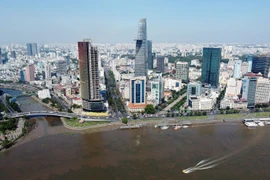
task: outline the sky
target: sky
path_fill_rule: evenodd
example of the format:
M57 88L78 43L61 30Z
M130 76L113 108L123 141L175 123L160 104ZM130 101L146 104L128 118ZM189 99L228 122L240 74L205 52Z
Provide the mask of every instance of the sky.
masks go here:
M137 35L138 23L141 18L147 18L147 33L148 39L153 41L153 43L257 43L270 43L270 0L0 0L0 15L1 19L0 32L0 44L11 43L25 43L29 42L46 43L60 42L65 43L75 43L85 38L90 38L95 43L133 43Z

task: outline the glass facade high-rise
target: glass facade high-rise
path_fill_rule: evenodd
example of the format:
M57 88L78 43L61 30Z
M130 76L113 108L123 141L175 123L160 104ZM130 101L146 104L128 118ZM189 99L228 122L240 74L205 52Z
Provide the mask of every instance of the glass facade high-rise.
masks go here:
M255 106L255 99L256 93L257 81L257 77L252 77L249 79L248 90L247 100L248 104L247 107L250 108L254 108Z
M130 103L135 104L145 104L146 102L146 77L144 76L140 76L142 77L137 77L131 78L130 83L131 81L130 96Z
M164 61L164 57L162 56L158 56L157 59L157 66L156 70L159 72L164 73L165 69Z
M196 97L201 95L202 93L202 84L199 82L190 82L187 87L187 103L190 97Z
M252 62L252 72L255 73L260 73L265 77L267 78L268 76L270 65L270 56L254 56Z
M152 45L152 41L148 40L147 42L148 48L148 69L153 69L153 60Z
M147 69L148 57L148 53L147 48L148 50L147 39L147 31L146 18L144 18L140 20L138 30L138 35L136 41L136 45L135 64L135 76L147 76Z
M220 68L221 52L221 48L203 48L203 52L202 69L202 73L201 82L204 83L209 84L214 87L218 87L219 83L219 74Z
M26 44L27 48L27 55L30 56L36 56L34 55L38 54L38 52L37 43L28 43Z
M80 80L81 96L83 104L83 109L86 111L100 112L105 110L103 100L100 96L99 79L98 58L98 51L97 47L92 46L90 40L85 40L82 42L78 42L78 50L79 64Z

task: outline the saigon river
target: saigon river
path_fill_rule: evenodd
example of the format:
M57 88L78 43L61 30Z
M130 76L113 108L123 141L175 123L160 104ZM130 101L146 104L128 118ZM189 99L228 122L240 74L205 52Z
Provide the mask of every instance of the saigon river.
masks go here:
M34 129L21 141L14 147L0 155L0 169L1 179L96 179L137 180L150 179L164 180L185 179L200 179L204 180L213 179L223 180L232 179L270 179L269 165L270 157L270 145L269 141L270 133L270 127L262 127L254 129L248 129L243 124L237 123L222 123L202 125L175 131L171 129L163 131L150 126L141 129L131 130L117 130L93 133L71 131L64 128L58 118L37 118L38 127ZM214 168L200 171L195 171L189 174L183 174L182 170L193 166L205 159L215 160L216 159L221 159ZM31 104L35 104L30 97L22 97L17 99L22 106L22 111L29 111L29 108L37 108L38 106L31 107Z

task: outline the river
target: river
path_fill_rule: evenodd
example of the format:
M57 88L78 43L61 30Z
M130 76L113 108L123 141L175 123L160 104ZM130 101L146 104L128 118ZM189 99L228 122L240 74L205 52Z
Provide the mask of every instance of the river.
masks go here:
M220 123L195 127L174 131L170 129L165 131L149 126L142 129L132 130L116 130L89 134L85 132L84 133L74 132L67 130L59 123L52 123L60 119L54 118L48 119L38 118L38 127L25 137L27 141L22 140L18 145L5 152L0 155L0 173L1 179L71 179L132 180L141 180L145 179L150 180L198 179L202 180L215 179L221 180L236 179L270 179L269 165L270 157L270 145L269 141L270 133L270 127L263 127L255 129L249 129L238 123ZM220 159L213 168L199 171L195 171L189 174L183 174L181 170L194 166L202 160L211 158L208 162ZM18 99L19 103L26 102L32 104L33 103L30 97L23 97Z

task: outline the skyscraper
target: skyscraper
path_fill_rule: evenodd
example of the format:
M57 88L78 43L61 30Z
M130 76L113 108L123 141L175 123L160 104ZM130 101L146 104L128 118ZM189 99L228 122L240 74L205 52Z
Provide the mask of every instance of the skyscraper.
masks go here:
M147 42L148 50L148 69L153 69L153 60L152 45L152 41L148 40Z
M38 54L38 52L37 43L28 43L26 44L27 48L27 55L30 56L36 56L34 55Z
M177 79L183 79L181 80L187 82L189 78L189 64L186 62L182 62L178 61L176 64L176 75L175 75Z
M257 77L251 77L249 78L248 91L247 100L248 104L247 107L250 108L254 108L255 106L255 101L257 82Z
M157 75L153 81L151 83L151 94L154 105L156 105L160 104L162 99L164 95L164 87L163 80L161 72L160 74L157 74Z
M147 69L148 55L147 46L148 48L147 41L147 31L146 18L144 18L140 20L138 30L138 36L136 40L136 45L135 64L135 76L147 76Z
M79 64L80 80L81 96L83 103L83 109L87 111L91 111L98 112L103 111L105 110L103 100L100 96L99 81L98 59L98 51L97 47L92 46L90 40L85 40L81 42L78 42L78 50Z
M221 52L221 48L203 48L202 73L201 82L209 84L214 87L218 87L219 83L219 72L220 68Z
M233 77L236 78L240 78L241 76L241 70L242 60L235 60L234 67L234 72Z
M56 65L57 71L56 71L58 76L62 76L67 74L67 65L66 60L60 60L56 62Z
M252 65L253 57L251 55L247 57L248 67L248 72L252 72Z
M270 66L270 56L254 56L252 62L252 72L255 73L260 73L258 72L262 73L263 77L266 77L267 79L268 75Z
M34 64L29 64L31 65L27 65L26 68L25 77L25 81L30 82L35 80L35 75L34 77L35 69Z
M158 56L157 59L157 66L156 70L159 72L164 73L165 69L164 62L164 57L162 56Z
M50 64L45 64L45 79L50 79L51 77L51 75Z
M17 59L16 58L16 52L15 51L11 51L11 58Z

